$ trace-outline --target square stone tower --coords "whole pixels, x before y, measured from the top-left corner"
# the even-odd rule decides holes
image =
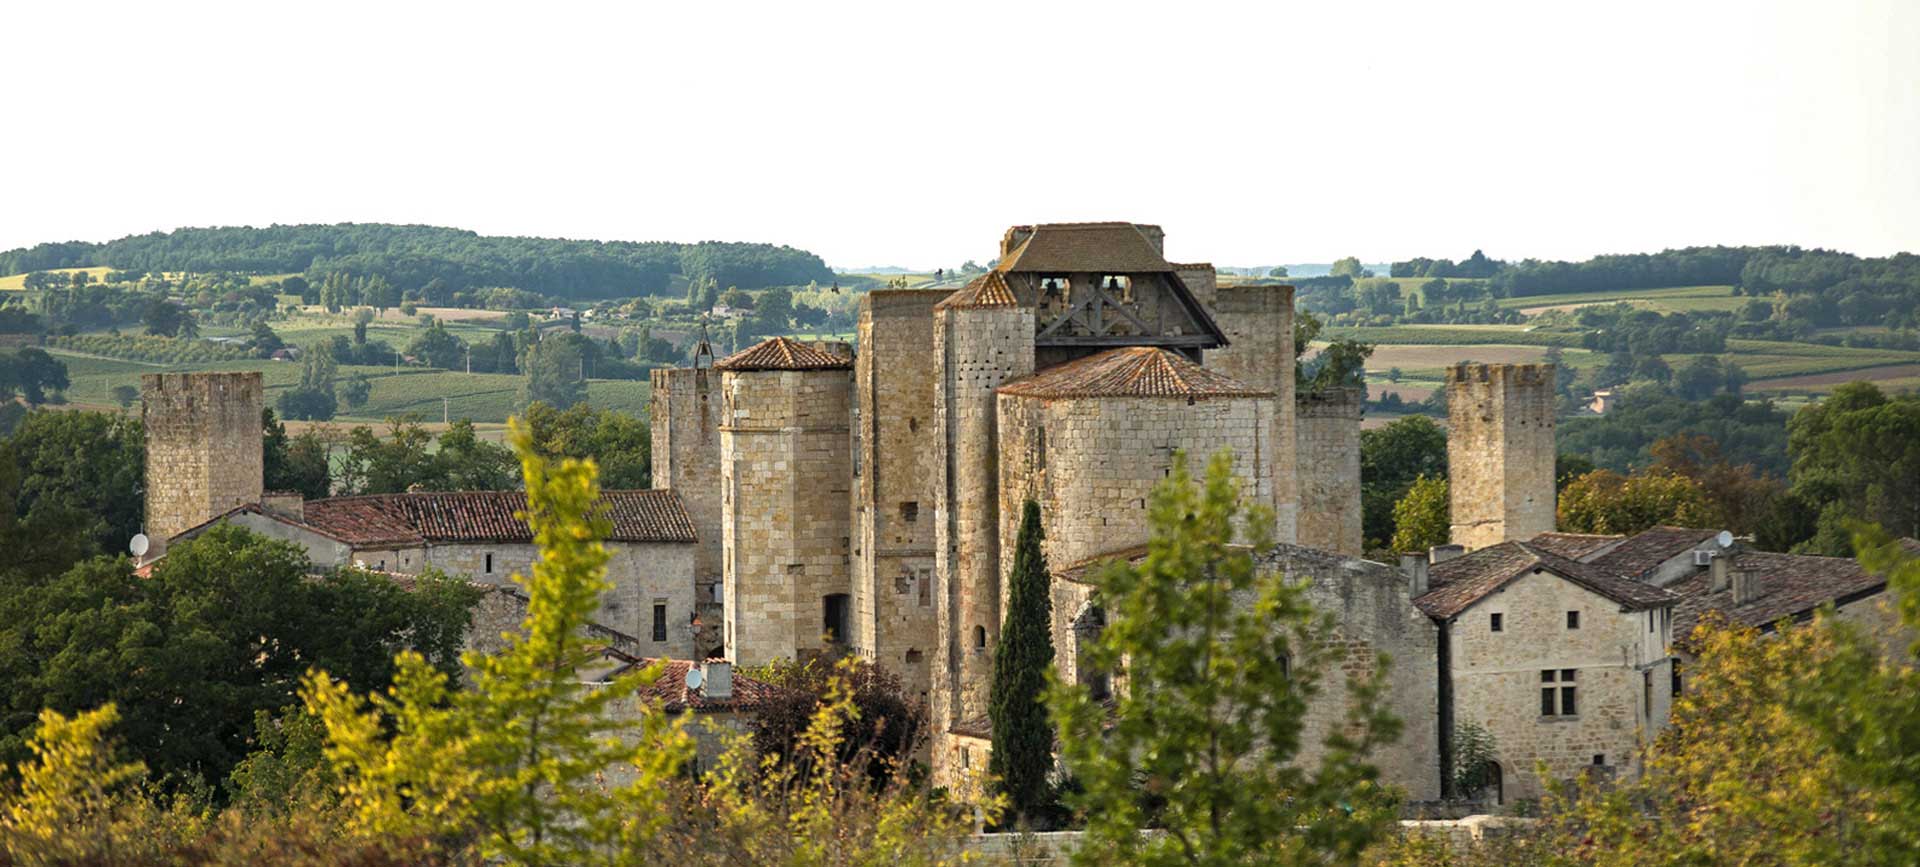
[[[1556,452],[1553,386],[1556,375],[1552,364],[1460,364],[1449,369],[1446,388],[1449,410],[1448,446],[1452,542],[1474,550],[1512,540],[1524,540],[1556,528],[1556,495],[1554,475]]]
[[[145,531],[153,544],[149,554],[158,554],[169,538],[241,505],[260,502],[263,491],[263,384],[260,372],[151,373],[142,377],[143,419],[147,434],[146,465]]]
[[[1363,390],[1355,388],[1330,388],[1297,396],[1297,463],[1299,486],[1298,544],[1357,557],[1364,553],[1360,469],[1360,438]]]
[[[1294,287],[1283,285],[1243,285],[1214,287],[1208,280],[1216,317],[1230,344],[1204,352],[1205,366],[1239,381],[1276,395],[1267,441],[1282,445],[1296,442],[1294,315]],[[1275,541],[1292,544],[1299,538],[1300,498],[1296,450],[1279,445],[1270,464],[1272,500],[1275,514]]]
[[[698,541],[695,564],[696,602],[711,602],[722,575],[722,530],[719,427],[722,400],[719,390],[721,372],[707,367],[688,368],[656,369],[650,372],[651,397],[649,403],[651,425],[652,487],[676,492],[693,520]]]

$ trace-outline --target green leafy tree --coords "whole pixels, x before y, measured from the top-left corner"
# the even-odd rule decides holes
[[[1054,683],[1047,699],[1059,728],[1065,766],[1083,788],[1068,801],[1087,815],[1087,831],[1072,860],[1079,864],[1208,865],[1350,863],[1393,824],[1395,807],[1366,760],[1373,748],[1398,736],[1399,723],[1379,706],[1384,667],[1350,680],[1347,718],[1326,736],[1318,763],[1297,764],[1308,702],[1321,688],[1321,673],[1330,662],[1329,619],[1310,608],[1303,587],[1257,567],[1256,556],[1270,548],[1271,517],[1258,507],[1242,509],[1229,456],[1222,452],[1208,463],[1204,488],[1194,483],[1182,455],[1149,500],[1151,539],[1144,564],[1112,563],[1095,579],[1107,626],[1083,653],[1080,664],[1125,674],[1111,712],[1084,687]]]
[[[438,437],[435,458],[440,467],[439,473],[449,490],[508,490],[518,486],[514,455],[508,448],[480,439],[471,420],[463,418],[454,420]]]
[[[38,347],[29,347],[0,356],[0,394],[9,399],[17,392],[23,395],[29,405],[37,406],[48,401],[47,391],[61,392],[70,386],[68,370],[65,364]]]
[[[1310,313],[1300,313],[1295,320],[1295,372],[1296,390],[1301,393],[1310,393],[1336,387],[1364,387],[1364,364],[1375,349],[1373,345],[1350,339],[1331,340],[1317,355],[1305,359],[1305,354],[1324,328],[1323,323]]]
[[[549,336],[527,346],[521,364],[525,377],[521,394],[522,406],[538,402],[564,409],[586,401],[587,391],[584,356],[577,341]]]
[[[528,492],[527,518],[540,551],[529,576],[514,575],[530,597],[523,629],[507,636],[507,648],[494,655],[467,654],[470,688],[454,690],[447,675],[411,652],[397,657],[398,675],[390,692],[355,696],[346,684],[321,670],[308,677],[303,692],[306,705],[327,727],[327,759],[340,778],[350,835],[382,836],[406,832],[477,835],[482,856],[518,864],[616,864],[633,860],[672,819],[664,809],[669,784],[692,754],[691,738],[669,717],[643,704],[638,721],[622,720],[613,712],[660,673],[656,664],[592,688],[581,683],[580,670],[598,660],[600,648],[586,638],[585,629],[610,585],[606,578],[608,520],[598,509],[599,490],[591,461],[548,462],[534,451],[530,433],[516,421],[511,434]],[[635,780],[623,786],[604,785],[600,778],[617,765],[631,768]]]
[[[351,374],[338,385],[337,392],[339,397],[349,408],[356,409],[365,406],[371,396],[371,383],[363,374],[356,372]]]
[[[1391,544],[1393,551],[1406,552],[1425,551],[1435,546],[1447,544],[1451,533],[1449,484],[1447,479],[1421,476],[1409,488],[1407,493],[1394,507],[1395,532]]]
[[[646,488],[651,486],[650,448],[652,435],[644,418],[579,404],[563,410],[540,402],[528,407],[524,420],[532,435],[535,451],[550,459],[594,459],[605,487],[612,490]]]
[[[1567,532],[1613,534],[1633,534],[1660,525],[1712,528],[1722,525],[1721,515],[1700,483],[1688,477],[1657,469],[1652,469],[1624,476],[1609,470],[1597,470],[1572,481],[1560,492],[1558,502],[1558,528]]]
[[[989,771],[1013,815],[1029,822],[1052,805],[1053,794],[1049,776],[1053,763],[1054,732],[1042,700],[1054,656],[1051,632],[1051,577],[1041,545],[1043,534],[1039,503],[1028,499],[1023,508],[1008,585],[1007,614],[995,648],[989,714],[992,724],[992,748]]]
[[[1373,276],[1371,271],[1365,268],[1357,258],[1349,256],[1336,260],[1332,265],[1329,272],[1331,276],[1345,276],[1355,278],[1363,278]]]
[[[114,401],[124,409],[130,408],[134,401],[141,399],[139,389],[133,386],[123,384],[112,387],[110,393]]]
[[[449,370],[463,370],[468,348],[466,343],[450,333],[442,322],[435,321],[422,332],[407,348],[407,353],[432,367]]]
[[[148,304],[142,318],[148,334],[170,337],[179,336],[186,321],[190,315],[181,306],[159,297]]]
[[[1431,418],[1416,415],[1403,417],[1381,427],[1361,431],[1360,449],[1363,533],[1370,549],[1389,546],[1397,529],[1394,516],[1395,507],[1405,497],[1416,480],[1422,477],[1444,478],[1447,471],[1447,446],[1445,430]]]
[[[0,475],[0,498],[11,499],[11,516],[30,544],[8,548],[15,563],[44,562],[56,574],[82,555],[124,551],[129,539],[142,529],[146,433],[139,419],[115,412],[35,412],[29,413],[0,450],[0,461],[9,471]]]
[[[1874,522],[1904,535],[1920,536],[1920,395],[1888,396],[1872,383],[1858,382],[1841,385],[1825,400],[1802,409],[1789,422],[1789,448],[1792,455],[1791,490],[1806,501],[1832,507],[1835,515],[1825,523],[1844,536],[1844,517]],[[1830,549],[1845,546],[1830,543],[1822,547]]]
[[[284,424],[278,421],[272,409],[263,409],[263,486],[267,490],[300,492],[305,499],[320,499],[330,495],[331,475],[328,445],[317,431],[309,430],[295,437],[289,437]]]

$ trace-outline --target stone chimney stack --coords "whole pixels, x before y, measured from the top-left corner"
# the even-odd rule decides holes
[[[266,512],[295,522],[304,522],[304,497],[299,491],[267,491],[262,496],[260,504]]]
[[[1731,553],[1722,553],[1712,558],[1710,566],[1710,592],[1721,592],[1729,589],[1731,579],[1730,574]]]
[[[1429,555],[1424,552],[1409,552],[1400,554],[1401,569],[1409,581],[1409,598],[1416,598],[1426,593],[1430,585],[1430,570]]]
[[[1452,543],[1431,547],[1429,555],[1431,564],[1437,565],[1462,556],[1466,553],[1466,548],[1462,545]]]
[[[1758,576],[1748,569],[1730,569],[1734,605],[1744,605],[1758,597],[1760,592]]]
[[[1475,550],[1508,541],[1523,540],[1555,529],[1556,497],[1554,470],[1556,454],[1553,386],[1556,372],[1552,364],[1458,364],[1448,370],[1446,387],[1449,410],[1448,454],[1452,525],[1451,541]]]
[[[700,663],[703,676],[702,681],[703,696],[710,699],[724,699],[731,698],[733,681],[732,662],[715,659]]]

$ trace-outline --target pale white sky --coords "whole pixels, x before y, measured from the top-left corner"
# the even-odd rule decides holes
[[[1005,225],[1036,221],[1124,219],[1165,225],[1170,259],[1245,264],[1488,254],[1564,258],[1704,243],[1794,243],[1874,254],[1920,249],[1920,1],[1209,3],[1198,2],[554,3],[117,3],[11,0],[0,7],[5,63],[0,69],[0,249],[51,240],[100,240],[176,226],[353,221],[420,222],[505,234],[621,239],[772,241],[813,249],[834,265],[941,266],[990,257]]]

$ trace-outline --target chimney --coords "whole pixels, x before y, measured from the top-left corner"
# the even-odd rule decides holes
[[[1400,566],[1408,580],[1409,586],[1410,598],[1416,598],[1426,593],[1429,588],[1429,554],[1422,552],[1409,552],[1400,554]]]
[[[1467,549],[1463,544],[1451,543],[1432,547],[1430,551],[1430,561],[1434,566],[1464,555]]]
[[[724,660],[708,660],[701,663],[703,675],[703,696],[710,699],[727,699],[732,697],[732,663]]]
[[[1713,556],[1710,565],[1710,592],[1721,592],[1729,589],[1730,577],[1730,555]]]
[[[1755,599],[1759,594],[1759,579],[1752,571],[1745,569],[1731,571],[1731,582],[1733,594],[1733,604],[1738,605],[1743,605]]]
[[[261,504],[262,509],[269,514],[300,523],[304,523],[304,497],[299,491],[268,491],[263,494]]]

